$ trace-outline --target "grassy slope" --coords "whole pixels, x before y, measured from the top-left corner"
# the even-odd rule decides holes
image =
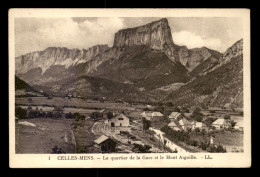
[[[92,74],[92,75],[120,82],[130,81],[139,87],[144,87],[147,89],[153,89],[162,86],[177,82],[181,82],[186,81],[186,77],[187,69],[182,65],[179,62],[175,63],[168,58],[163,52],[153,50],[146,46],[134,46],[126,49],[119,59],[115,60],[109,60],[101,64],[98,68],[96,72]]]
[[[231,101],[231,97],[234,98],[237,94],[237,93],[242,91],[243,79],[243,56],[238,56],[230,62],[219,68],[203,76],[197,78],[191,82],[185,85],[178,90],[173,92],[168,96],[167,100],[171,100],[179,104],[184,104],[186,103],[192,105],[196,105],[197,103],[202,104],[214,106],[225,106],[223,105]],[[242,107],[243,100],[242,99],[242,95],[240,95],[237,100],[237,101],[233,103],[235,106]],[[217,96],[212,95],[215,93]]]
[[[24,81],[22,80],[17,76],[15,76],[15,90],[19,90],[20,89],[28,91],[36,91],[36,90]]]

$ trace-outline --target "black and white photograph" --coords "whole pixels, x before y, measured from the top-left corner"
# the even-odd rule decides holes
[[[66,154],[104,154],[146,154],[142,158],[149,160],[148,154],[167,154],[166,158],[179,158],[178,154],[187,154],[182,158],[192,159],[194,154],[243,154],[247,145],[244,140],[251,137],[245,137],[245,129],[249,130],[250,114],[245,114],[248,97],[249,92],[245,90],[245,75],[245,60],[250,63],[250,58],[245,58],[245,44],[248,44],[248,36],[245,37],[244,18],[237,16],[169,16],[169,12],[164,16],[160,15],[146,16],[141,14],[133,17],[109,16],[78,16],[60,17],[50,14],[46,17],[36,16],[16,16],[13,20],[12,38],[14,43],[12,48],[14,67],[13,65],[14,97],[13,108],[14,116],[9,118],[13,123],[14,137],[13,147],[15,154],[27,155],[31,154],[62,155],[67,158]]]

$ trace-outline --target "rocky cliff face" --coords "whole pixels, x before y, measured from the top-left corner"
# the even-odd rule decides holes
[[[167,99],[172,101],[179,105],[186,104],[195,105],[202,106],[200,105],[218,107],[223,106],[233,108],[243,108],[243,51],[243,40],[240,40],[233,45],[224,52],[222,57],[213,64],[209,69],[191,80],[177,90],[173,92],[169,95]]]
[[[41,68],[43,73],[49,68],[52,66],[57,65],[63,65],[67,68],[73,65],[81,63],[86,62],[92,58],[103,52],[109,48],[108,45],[99,45],[89,48],[88,50],[84,49],[80,50],[78,49],[70,49],[63,47],[50,47],[46,49],[43,51],[39,51],[26,54],[16,58],[15,60],[16,68],[16,73],[21,74],[19,73],[24,73],[34,68]]]
[[[234,58],[243,54],[243,39],[242,39],[238,41],[234,44],[234,45],[227,49],[223,54],[222,59],[221,57],[220,62],[222,65],[227,63],[231,61],[232,58]]]
[[[190,49],[190,50],[185,46],[179,46],[174,44],[171,33],[171,30],[168,24],[168,20],[164,17],[163,19],[141,26],[133,28],[125,29],[119,31],[115,34],[114,43],[114,47],[118,47],[122,48],[137,45],[146,45],[153,49],[163,51],[169,58],[173,60],[178,60],[182,64],[189,70],[191,71],[195,68],[200,64],[211,57],[219,58],[221,54],[216,51],[211,50],[204,47],[200,48]]]
[[[231,61],[233,59],[239,56],[243,55],[243,39],[241,39],[238,41],[226,50],[222,55],[218,61],[214,66],[207,69],[203,74],[204,75],[215,70]]]
[[[189,49],[188,50],[186,46],[182,46],[178,48],[178,60],[190,71],[194,70],[195,68],[210,58],[217,61],[219,60],[222,54],[216,51],[208,49],[209,48],[204,47],[200,48]],[[204,68],[199,68],[202,69]]]
[[[169,56],[173,58],[174,49],[173,48],[174,44],[171,33],[171,30],[168,24],[168,20],[165,18],[145,25],[133,28],[124,29],[119,31],[115,34],[114,43],[113,47],[127,47],[137,45],[147,45],[151,47],[153,49],[166,51],[164,52]]]

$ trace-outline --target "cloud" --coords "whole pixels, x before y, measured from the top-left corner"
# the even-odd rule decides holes
[[[173,38],[175,44],[180,45],[184,45],[188,47],[188,48],[192,48],[207,47],[211,49],[218,50],[218,51],[223,49],[222,48],[221,44],[222,44],[220,39],[214,38],[204,38],[199,35],[197,35],[191,32],[187,31],[181,31],[177,32],[173,32],[172,34]]]
[[[39,50],[43,50],[48,47],[53,46],[59,47],[78,48],[88,48],[95,45],[100,44],[109,44],[110,46],[113,44],[114,34],[119,30],[125,27],[124,23],[124,19],[118,18],[100,18],[88,20],[88,18],[84,18],[86,20],[76,21],[71,18],[33,18],[29,19],[28,18],[24,19],[18,19],[16,22],[15,38],[16,56],[18,56],[30,52]]]

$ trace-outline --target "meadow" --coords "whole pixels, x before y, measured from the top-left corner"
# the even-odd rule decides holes
[[[33,119],[28,119],[20,120],[15,126],[15,147],[16,153],[31,154],[48,154],[52,153],[52,149],[56,146],[62,149],[63,152],[68,153],[75,153],[75,144],[73,135],[71,131],[70,126],[72,120],[64,119],[60,120],[48,118],[35,118]],[[30,126],[34,124],[36,126]]]

